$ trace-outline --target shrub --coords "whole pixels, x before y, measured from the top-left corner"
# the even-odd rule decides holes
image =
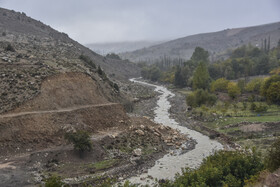
[[[201,165],[197,170],[193,170],[188,168],[184,169],[182,175],[177,175],[174,182],[168,181],[161,183],[160,186],[175,186],[208,186],[212,187],[221,186],[235,186],[239,187],[244,186],[246,178],[247,180],[259,173],[263,168],[263,164],[259,155],[253,151],[253,153],[233,151],[220,151],[206,158]]]
[[[14,47],[10,44],[8,44],[5,49],[7,51],[15,52],[15,51]]]
[[[270,147],[268,151],[268,153],[265,159],[266,167],[271,171],[273,171],[279,168],[280,166],[280,138],[278,138]]]
[[[233,99],[234,99],[239,95],[241,94],[241,90],[240,89],[237,85],[237,84],[233,82],[229,82],[227,87],[228,95]]]
[[[276,82],[271,83],[267,91],[266,92],[266,98],[269,103],[274,103],[280,105],[280,81]]]
[[[261,95],[265,97],[267,96],[267,93],[270,86],[273,82],[279,82],[280,80],[280,75],[274,75],[269,78],[264,80],[263,84],[261,86]]]
[[[257,107],[257,104],[254,110],[255,112],[259,113],[266,112],[268,110],[268,106],[267,105],[259,104]]]
[[[89,56],[84,55],[80,55],[79,58],[80,59],[83,61],[84,61],[85,64],[90,67],[94,69],[96,69],[96,65],[95,64],[91,59]]]
[[[116,91],[119,91],[119,87],[117,83],[114,83],[113,86]]]
[[[260,89],[262,84],[264,80],[265,79],[258,78],[256,78],[252,80],[246,85],[245,90],[248,92],[260,92]]]
[[[253,102],[252,101],[250,108],[251,111],[255,111],[256,107],[256,104]]]
[[[100,66],[98,66],[98,70],[97,71],[100,76],[103,76],[103,72],[104,73]]]
[[[244,92],[246,83],[244,79],[239,79],[241,80],[238,80],[237,86],[239,87],[242,93]]]
[[[46,179],[45,183],[45,187],[61,187],[65,185],[65,183],[63,183],[61,177],[54,175],[50,176],[50,177]]]
[[[91,151],[92,149],[92,143],[90,138],[90,134],[88,132],[80,130],[81,131],[73,132],[69,132],[65,134],[65,138],[69,143],[73,143],[74,145],[74,149],[82,153],[86,151]]]
[[[187,104],[192,107],[197,107],[202,105],[206,105],[210,106],[214,105],[217,99],[215,95],[209,93],[209,92],[202,89],[199,89],[194,92],[190,94],[186,97]]]
[[[116,59],[117,60],[121,60],[121,58],[119,57],[120,56],[114,53],[110,53],[106,55],[106,58]]]
[[[229,82],[229,81],[224,78],[219,78],[221,79],[217,79],[217,80],[212,82],[211,85],[211,90],[212,92],[219,91],[227,91],[227,86]]]

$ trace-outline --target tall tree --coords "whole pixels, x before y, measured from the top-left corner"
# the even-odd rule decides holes
[[[200,47],[196,47],[195,50],[192,55],[191,60],[195,62],[196,63],[198,63],[202,61],[203,62],[208,62],[209,54],[209,52]]]
[[[208,70],[208,69],[205,62],[200,62],[194,73],[193,80],[193,89],[200,89],[198,88],[204,89],[208,89],[210,85],[210,76]]]

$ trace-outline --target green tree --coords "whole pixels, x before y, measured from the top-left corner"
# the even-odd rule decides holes
[[[160,183],[160,186],[165,187],[179,187],[183,186],[198,187],[219,187],[223,186],[234,187],[241,187],[245,185],[245,180],[249,179],[253,177],[259,173],[264,167],[259,154],[257,154],[254,150],[253,153],[234,151],[219,151],[210,156],[203,160],[202,164],[198,169],[194,170],[188,168],[184,169],[182,175],[177,175],[174,181],[167,181]]]
[[[209,54],[209,52],[200,47],[196,47],[192,55],[191,60],[196,63],[198,63],[202,61],[203,62],[208,62]]]
[[[210,78],[209,73],[207,68],[206,63],[202,62],[200,62],[194,73],[193,80],[193,89],[208,89],[210,85]]]
[[[273,171],[279,168],[280,166],[280,138],[278,138],[270,147],[268,151],[268,153],[265,159],[266,167],[271,171]]]
[[[212,82],[211,85],[211,90],[212,92],[219,91],[227,91],[227,86],[229,82],[229,81],[224,78],[219,78],[221,79],[217,79],[217,80]]]
[[[269,103],[274,103],[280,105],[280,81],[276,82],[271,83],[267,91],[266,90],[267,95],[266,93],[266,98]]]
[[[186,101],[188,105],[194,108],[202,105],[206,105],[210,106],[214,105],[217,99],[217,97],[215,95],[211,94],[206,90],[201,89],[197,89],[197,90],[190,94],[186,97]]]
[[[280,80],[280,75],[274,75],[264,81],[262,85],[261,86],[261,95],[267,98],[269,93],[269,88],[271,84],[275,82],[279,82]],[[278,88],[277,87],[275,84],[275,88],[271,88],[270,92],[271,91],[272,91]]]
[[[80,131],[75,132],[71,132],[65,133],[65,138],[69,143],[73,143],[74,145],[74,149],[78,151],[81,154],[85,152],[86,151],[91,151],[93,147],[92,144],[90,137],[90,134],[86,131],[78,130]]]
[[[241,91],[237,84],[233,82],[229,82],[227,87],[228,95],[233,99],[235,99],[237,96],[241,94]]]
[[[252,79],[249,83],[248,82],[245,88],[246,91],[251,92],[260,92],[260,88],[263,82],[263,79],[259,78],[254,78],[256,79]]]

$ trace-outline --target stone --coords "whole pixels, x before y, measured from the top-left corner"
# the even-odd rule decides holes
[[[133,155],[136,156],[141,156],[142,154],[142,150],[139,148],[137,148],[133,150]]]
[[[145,134],[142,130],[138,129],[135,131],[138,135],[144,136]]]
[[[154,132],[155,135],[159,137],[162,135],[157,132]]]

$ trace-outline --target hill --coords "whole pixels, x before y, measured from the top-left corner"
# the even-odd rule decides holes
[[[42,23],[27,16],[23,13],[16,12],[11,10],[0,8],[0,73],[1,77],[0,106],[0,113],[10,110],[40,94],[41,83],[48,77],[59,73],[76,72],[80,72],[90,76],[96,83],[100,94],[111,101],[119,101],[126,100],[124,96],[118,92],[116,85],[110,80],[126,80],[127,78],[139,76],[139,70],[135,65],[127,61],[118,60],[106,58],[97,54],[70,38],[65,33],[61,33]]]
[[[108,54],[109,53],[120,53],[133,51],[139,49],[141,49],[145,47],[148,47],[159,44],[165,42],[163,41],[133,41],[131,42],[123,42],[97,43],[86,44],[87,48],[88,47],[99,54],[104,55]]]
[[[56,46],[60,53],[64,53],[65,57],[74,59],[74,58],[78,59],[81,54],[83,54],[91,58],[94,63],[101,66],[105,70],[108,75],[112,75],[119,79],[121,78],[136,77],[139,73],[136,66],[126,61],[117,60],[111,59],[107,59],[100,55],[99,55],[82,45],[68,37],[68,35],[57,31],[39,21],[33,19],[29,17],[24,13],[17,12],[10,10],[0,8],[0,32],[1,42],[10,42],[17,44],[21,44],[23,48],[25,45],[42,46],[48,49],[44,54],[39,54],[47,58],[54,57],[61,54],[59,54],[52,51],[52,53],[46,54],[52,47]],[[40,50],[35,47],[31,52]]]
[[[278,23],[274,23],[257,26],[241,28],[230,29],[226,29],[218,32],[208,33],[193,35],[181,38],[146,48],[134,51],[120,54],[123,59],[128,59],[135,62],[145,61],[149,63],[153,63],[156,61],[167,57],[172,59],[176,59],[180,58],[186,60],[190,58],[195,48],[199,46],[209,51],[211,56],[212,60],[223,57],[227,52],[227,50],[251,43],[252,45],[261,47],[261,46],[265,39],[268,41],[270,36],[270,47],[275,47],[277,43],[280,38],[280,22],[276,22]]]

